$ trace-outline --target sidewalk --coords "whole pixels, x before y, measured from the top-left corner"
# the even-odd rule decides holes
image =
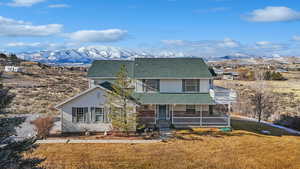
[[[63,139],[60,139],[56,140],[37,140],[36,143],[39,144],[46,144],[63,143],[108,143],[129,144],[140,144],[153,143],[157,143],[162,141],[161,139],[151,140],[73,140]]]

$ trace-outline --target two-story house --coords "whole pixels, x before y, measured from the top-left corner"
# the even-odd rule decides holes
[[[123,60],[100,60],[94,61],[88,71],[89,89],[70,99],[58,105],[57,108],[61,110],[62,124],[62,132],[78,132],[87,130],[96,132],[111,130],[111,125],[108,117],[109,108],[105,107],[107,92],[111,92],[111,84],[113,84],[117,74],[120,70],[121,65],[125,65],[129,76],[133,81],[135,90],[133,97],[132,103],[136,108],[136,113],[138,114],[139,122],[149,127],[166,127],[172,125],[176,127],[219,127],[230,126],[230,118],[227,112],[227,105],[217,103],[211,95],[213,88],[213,78],[205,62],[200,58],[137,58],[133,61]]]

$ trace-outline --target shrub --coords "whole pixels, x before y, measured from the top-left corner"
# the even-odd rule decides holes
[[[277,72],[273,72],[272,75],[272,80],[286,80],[281,73]]]
[[[36,127],[37,135],[38,138],[43,139],[47,138],[49,136],[51,128],[54,126],[54,118],[50,116],[46,117],[42,117],[35,119],[37,120],[32,121],[32,124]]]
[[[287,80],[287,79],[283,77],[283,76],[280,72],[276,72],[272,71],[274,72],[268,71],[267,70],[264,74],[264,80]]]
[[[281,115],[279,120],[275,121],[275,124],[277,124],[300,131],[300,116],[295,116],[285,115]]]

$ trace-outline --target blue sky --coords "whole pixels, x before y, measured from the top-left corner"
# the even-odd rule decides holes
[[[218,56],[231,54],[236,55],[250,54],[257,55],[300,55],[300,1],[293,0],[169,0],[0,0],[0,50],[15,52],[62,49],[67,48],[76,48],[82,46],[98,45],[113,46],[135,49],[140,49],[161,52],[167,51],[180,52],[190,55],[203,56]]]

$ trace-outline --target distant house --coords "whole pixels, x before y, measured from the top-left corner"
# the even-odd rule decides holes
[[[225,70],[214,68],[213,67],[214,72],[218,75],[217,76],[223,75],[224,71]]]
[[[237,72],[224,72],[223,75],[222,79],[225,80],[237,80],[239,77],[239,73]]]
[[[4,71],[7,72],[22,72],[22,68],[17,66],[5,66]]]
[[[111,86],[116,79],[116,75],[122,65],[126,67],[129,76],[133,81],[134,91],[132,103],[135,105],[135,110],[138,115],[140,123],[149,128],[163,128],[170,125],[176,128],[189,127],[226,127],[230,126],[230,117],[227,110],[221,111],[220,107],[228,107],[229,102],[216,102],[209,91],[214,90],[213,80],[214,78],[205,62],[200,58],[137,58],[133,61],[115,60],[100,60],[94,61],[88,71],[89,89],[78,95],[56,106],[61,111],[62,127],[62,132],[80,132],[88,130],[93,132],[103,132],[111,129],[111,121],[109,118],[110,108],[106,105],[107,93],[112,92]]]
[[[275,72],[278,73],[287,73],[288,71],[284,69],[276,69]]]

